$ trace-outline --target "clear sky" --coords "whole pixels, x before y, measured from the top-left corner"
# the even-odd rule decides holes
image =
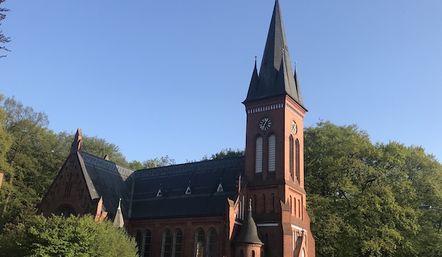
[[[73,132],[80,126],[87,135],[101,137],[117,145],[129,160],[140,160],[167,155],[179,162],[199,159],[225,148],[245,148],[245,112],[242,104],[247,92],[255,54],[261,60],[273,6],[273,0],[224,0],[220,1],[186,0],[153,1],[148,0],[115,1],[93,0],[62,1],[58,0],[6,0],[6,6],[11,10],[2,28],[14,40],[7,46],[13,51],[5,58],[0,60],[0,93],[14,97],[37,110],[49,115],[51,130]],[[368,133],[374,142],[398,141],[408,145],[420,145],[442,161],[442,15],[442,1],[438,0],[358,0],[280,0],[292,62],[296,62],[305,104],[309,110],[305,123],[310,126],[321,120],[328,120],[339,125],[355,124]]]

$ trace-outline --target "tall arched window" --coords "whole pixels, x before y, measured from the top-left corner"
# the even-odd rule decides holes
[[[135,239],[136,241],[137,246],[138,250],[138,252],[137,250],[139,256],[141,256],[142,252],[142,232],[138,230],[137,230]]]
[[[276,139],[275,135],[271,135],[268,139],[268,171],[270,172],[274,172],[276,169],[276,160],[275,162],[276,154]]]
[[[254,207],[253,209],[256,213],[257,209],[257,196],[255,195],[253,195],[253,203]]]
[[[299,141],[297,138],[295,142],[296,156],[296,176],[299,183],[300,181],[300,146]]]
[[[216,231],[214,228],[210,228],[208,232],[208,257],[218,257],[218,240]]]
[[[251,257],[255,257],[255,252],[256,251],[252,250],[252,254]]]
[[[171,231],[168,229],[166,229],[163,233],[162,244],[161,253],[161,257],[172,257],[173,238],[172,235]]]
[[[181,230],[179,229],[178,228],[175,232],[175,242],[174,253],[174,257],[182,257],[183,255],[183,234]]]
[[[144,237],[144,255],[142,256],[147,257],[153,257],[151,256],[152,252],[151,246],[152,238],[151,231],[147,229],[145,232]]]
[[[292,135],[290,135],[289,140],[289,169],[291,177],[294,181],[294,140]]]
[[[266,198],[265,194],[262,195],[263,207],[263,213],[267,212],[266,211]]]
[[[198,228],[195,234],[195,244],[194,257],[205,257],[205,236],[204,232],[202,228]]]
[[[255,162],[255,173],[262,173],[262,169],[263,151],[263,139],[262,137],[258,137],[256,140],[256,145]]]
[[[293,207],[292,196],[290,196],[290,200],[289,204],[290,210],[290,214],[293,215]]]

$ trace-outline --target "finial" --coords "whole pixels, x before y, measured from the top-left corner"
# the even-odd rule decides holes
[[[253,199],[249,198],[249,208],[248,209],[249,213],[252,213],[252,200]]]
[[[119,208],[121,211],[121,198],[119,198],[118,210]]]
[[[82,131],[80,128],[78,128],[74,137],[74,140],[71,147],[71,152],[77,152],[81,150],[82,142],[83,142]]]

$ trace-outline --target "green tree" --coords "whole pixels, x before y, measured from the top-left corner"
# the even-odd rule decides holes
[[[33,215],[22,221],[15,224],[9,224],[4,228],[4,233],[0,235],[0,256],[6,256],[10,257],[21,256],[32,256],[36,257],[57,256],[72,257],[77,256],[92,257],[96,256],[121,257],[133,257],[137,256],[136,244],[132,238],[128,236],[124,230],[116,228],[108,221],[97,223],[90,216],[78,217],[72,216],[68,217],[54,216],[47,218],[37,215]]]
[[[425,233],[433,234],[437,233],[435,224],[436,218],[425,227],[421,218],[432,219],[431,215],[423,213],[419,206],[425,202],[441,203],[441,165],[430,156],[426,155],[421,148],[404,146],[394,142],[387,144],[372,144],[367,134],[361,131],[355,126],[337,126],[327,122],[323,122],[314,127],[305,130],[305,153],[306,185],[309,198],[309,208],[312,218],[312,228],[316,239],[318,256],[340,256],[381,257],[388,256],[429,256],[428,242],[418,239],[418,235]],[[432,245],[441,244],[440,236],[431,238]],[[434,254],[430,256],[441,256],[439,250],[439,255]]]

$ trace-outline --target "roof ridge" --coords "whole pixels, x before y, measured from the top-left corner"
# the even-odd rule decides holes
[[[157,167],[140,169],[141,170],[137,170],[134,172],[149,171],[158,170],[162,169],[175,167],[189,165],[196,165],[204,163],[213,162],[219,162],[236,159],[241,159],[245,157],[243,156],[236,156],[234,157],[228,157],[221,159],[214,159],[204,160],[192,162],[183,163]]]

